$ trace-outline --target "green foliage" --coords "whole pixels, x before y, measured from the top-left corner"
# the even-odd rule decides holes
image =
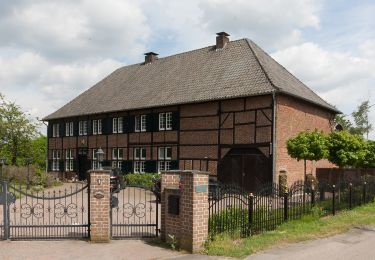
[[[287,145],[288,154],[293,158],[299,160],[303,159],[304,160],[313,160],[317,161],[322,159],[326,157],[328,153],[327,148],[327,139],[325,135],[320,131],[316,130],[312,132],[303,132],[299,133],[296,137],[288,140]]]
[[[127,185],[132,185],[141,186],[149,188],[151,188],[154,186],[153,179],[156,178],[160,178],[160,174],[156,173],[141,173],[143,174],[137,173],[129,173],[124,176],[124,181],[126,184]]]
[[[22,111],[20,107],[13,102],[6,101],[0,93],[0,151],[1,155],[7,157],[7,162],[13,165],[19,165],[25,163],[24,158],[28,157],[32,153],[31,144],[31,140],[37,137],[38,133],[37,129],[38,125],[30,120],[25,112]]]
[[[365,168],[375,168],[375,141],[367,141],[365,145],[364,154],[364,156],[360,159],[359,164],[360,167]]]
[[[366,133],[368,138],[368,133],[373,129],[372,125],[369,121],[369,120],[368,116],[370,107],[369,102],[369,100],[366,100],[359,105],[356,111],[352,112],[352,116],[354,120],[356,127],[357,133],[363,136],[364,136]]]
[[[47,137],[43,135],[40,135],[36,138],[31,140],[32,162],[35,165],[40,169],[42,170],[46,169],[46,164],[47,144]]]
[[[334,132],[329,135],[328,140],[328,160],[333,163],[339,166],[340,168],[348,166],[356,167],[359,166],[361,161],[363,161],[366,154],[366,144],[362,137],[358,135],[353,135],[346,131],[341,131],[339,132]]]

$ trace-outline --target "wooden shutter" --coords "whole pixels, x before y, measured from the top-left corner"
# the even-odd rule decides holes
[[[146,161],[145,164],[145,172],[150,173],[156,173],[157,171],[157,161],[153,160],[148,160],[150,161]]]
[[[59,168],[60,172],[64,172],[65,170],[64,160],[60,160],[59,163]]]
[[[172,113],[172,129],[175,130],[179,130],[180,123],[180,119],[179,112],[177,111],[173,112]]]
[[[134,116],[130,116],[126,118],[127,124],[127,132],[129,132],[130,133],[135,131],[135,116],[133,115]]]
[[[74,121],[73,124],[73,134],[74,136],[78,136],[79,134],[79,121]]]
[[[171,170],[178,170],[179,168],[179,161],[178,160],[174,160],[172,161],[171,162]]]
[[[48,162],[47,171],[50,172],[52,171],[52,168],[53,160],[48,160]]]
[[[60,123],[59,121],[59,135],[60,137],[64,137],[65,135],[65,124],[62,120]]]
[[[149,132],[155,131],[154,130],[154,122],[153,124],[154,120],[153,115],[154,114],[150,113],[146,115],[146,131]]]
[[[51,138],[52,136],[52,132],[53,130],[51,121],[48,122],[47,133],[47,137]]]
[[[133,161],[129,160],[125,160],[123,161],[122,162],[122,167],[121,169],[123,173],[132,173],[133,171]]]

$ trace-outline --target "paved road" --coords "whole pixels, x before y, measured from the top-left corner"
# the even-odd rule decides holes
[[[293,259],[304,260],[350,260],[355,259],[362,260],[370,260],[375,259],[375,227],[366,227],[362,228],[356,228],[346,233],[323,239],[322,239],[294,244],[280,248],[272,249],[266,252],[248,257],[246,260],[289,260]]]

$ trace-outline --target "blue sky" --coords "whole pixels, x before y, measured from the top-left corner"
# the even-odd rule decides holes
[[[20,0],[10,1],[0,0],[0,92],[19,104],[34,117],[43,117],[57,109],[107,75],[118,67],[143,61],[143,52],[152,51],[159,53],[161,57],[214,44],[216,32],[225,31],[229,33],[231,39],[248,38],[253,40],[318,94],[347,114],[354,110],[361,101],[370,99],[371,104],[375,103],[375,1],[283,0],[193,0],[187,1],[165,0],[109,0],[105,1],[97,0],[34,1]],[[370,114],[371,121],[375,123],[375,105]],[[370,137],[375,138],[374,130]]]

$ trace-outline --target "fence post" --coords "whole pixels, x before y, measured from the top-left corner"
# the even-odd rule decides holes
[[[3,183],[3,191],[2,191],[4,195],[3,213],[4,214],[3,219],[4,217],[4,237],[5,239],[9,239],[10,235],[9,216],[9,212],[8,195],[8,184],[5,180]]]
[[[251,230],[253,221],[253,201],[254,197],[253,193],[250,193],[250,194],[248,198],[248,224],[247,235],[250,235],[251,234]]]
[[[288,219],[288,192],[285,192],[284,195],[284,221],[287,221]]]
[[[336,212],[335,205],[335,185],[332,185],[332,195],[333,193],[332,202],[332,212],[334,216],[335,214],[335,210]]]
[[[367,182],[364,182],[363,185],[363,204],[366,204],[366,188]]]
[[[352,195],[353,197],[352,188],[352,183],[349,183],[349,209],[352,209],[353,204],[352,206],[353,199]]]
[[[315,189],[314,185],[312,185],[311,194],[311,206],[314,207],[315,205]]]

